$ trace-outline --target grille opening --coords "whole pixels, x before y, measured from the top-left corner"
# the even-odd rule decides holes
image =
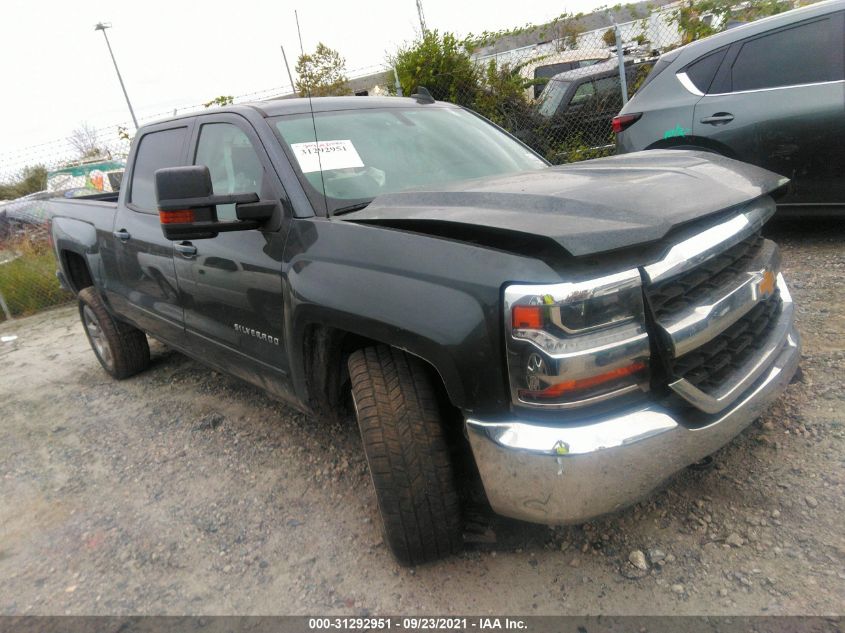
[[[679,311],[698,304],[702,298],[720,286],[746,271],[749,263],[757,254],[763,245],[764,239],[759,231],[718,255],[689,271],[671,279],[646,287],[645,293],[656,321]]]
[[[782,303],[778,290],[771,297],[759,303],[744,316],[704,346],[677,359],[669,360],[670,370],[676,377],[685,379],[704,392],[711,392],[716,390],[736,371],[764,346],[772,330],[776,326]]]

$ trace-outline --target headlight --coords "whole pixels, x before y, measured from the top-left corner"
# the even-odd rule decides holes
[[[553,408],[563,408],[583,406],[647,387],[649,346],[645,325],[640,275],[636,269],[588,281],[547,285],[512,285],[505,289],[505,317],[509,376],[513,400],[522,405]]]

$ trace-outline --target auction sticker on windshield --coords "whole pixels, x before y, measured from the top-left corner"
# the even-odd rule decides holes
[[[363,163],[351,140],[329,140],[328,141],[297,143],[291,144],[291,148],[303,173],[319,172],[322,167],[322,171],[364,167]]]

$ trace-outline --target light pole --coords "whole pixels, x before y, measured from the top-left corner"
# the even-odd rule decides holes
[[[422,36],[425,37],[427,30],[426,24],[424,16],[422,4],[422,0],[416,0],[417,9],[422,33]]]
[[[111,28],[111,24],[101,22],[95,25],[95,31],[102,31],[113,63],[117,74],[118,79],[127,103],[134,125],[137,130],[138,126],[138,123],[121,75],[106,33],[106,29]]]

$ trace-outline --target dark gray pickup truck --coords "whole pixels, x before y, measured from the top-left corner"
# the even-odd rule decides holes
[[[320,417],[355,411],[381,512],[386,540],[399,561],[411,565],[459,551],[463,542],[457,464],[475,463],[492,509],[504,515],[549,524],[580,522],[622,508],[649,493],[671,474],[717,450],[750,423],[782,392],[796,370],[800,352],[791,298],[779,269],[779,248],[760,233],[786,180],[762,169],[710,154],[680,151],[652,151],[552,168],[517,140],[465,109],[424,99],[332,98],[305,100],[263,102],[179,117],[139,129],[119,196],[54,201],[51,231],[63,283],[79,296],[80,316],[98,360],[114,378],[126,378],[148,366],[147,335]]]

